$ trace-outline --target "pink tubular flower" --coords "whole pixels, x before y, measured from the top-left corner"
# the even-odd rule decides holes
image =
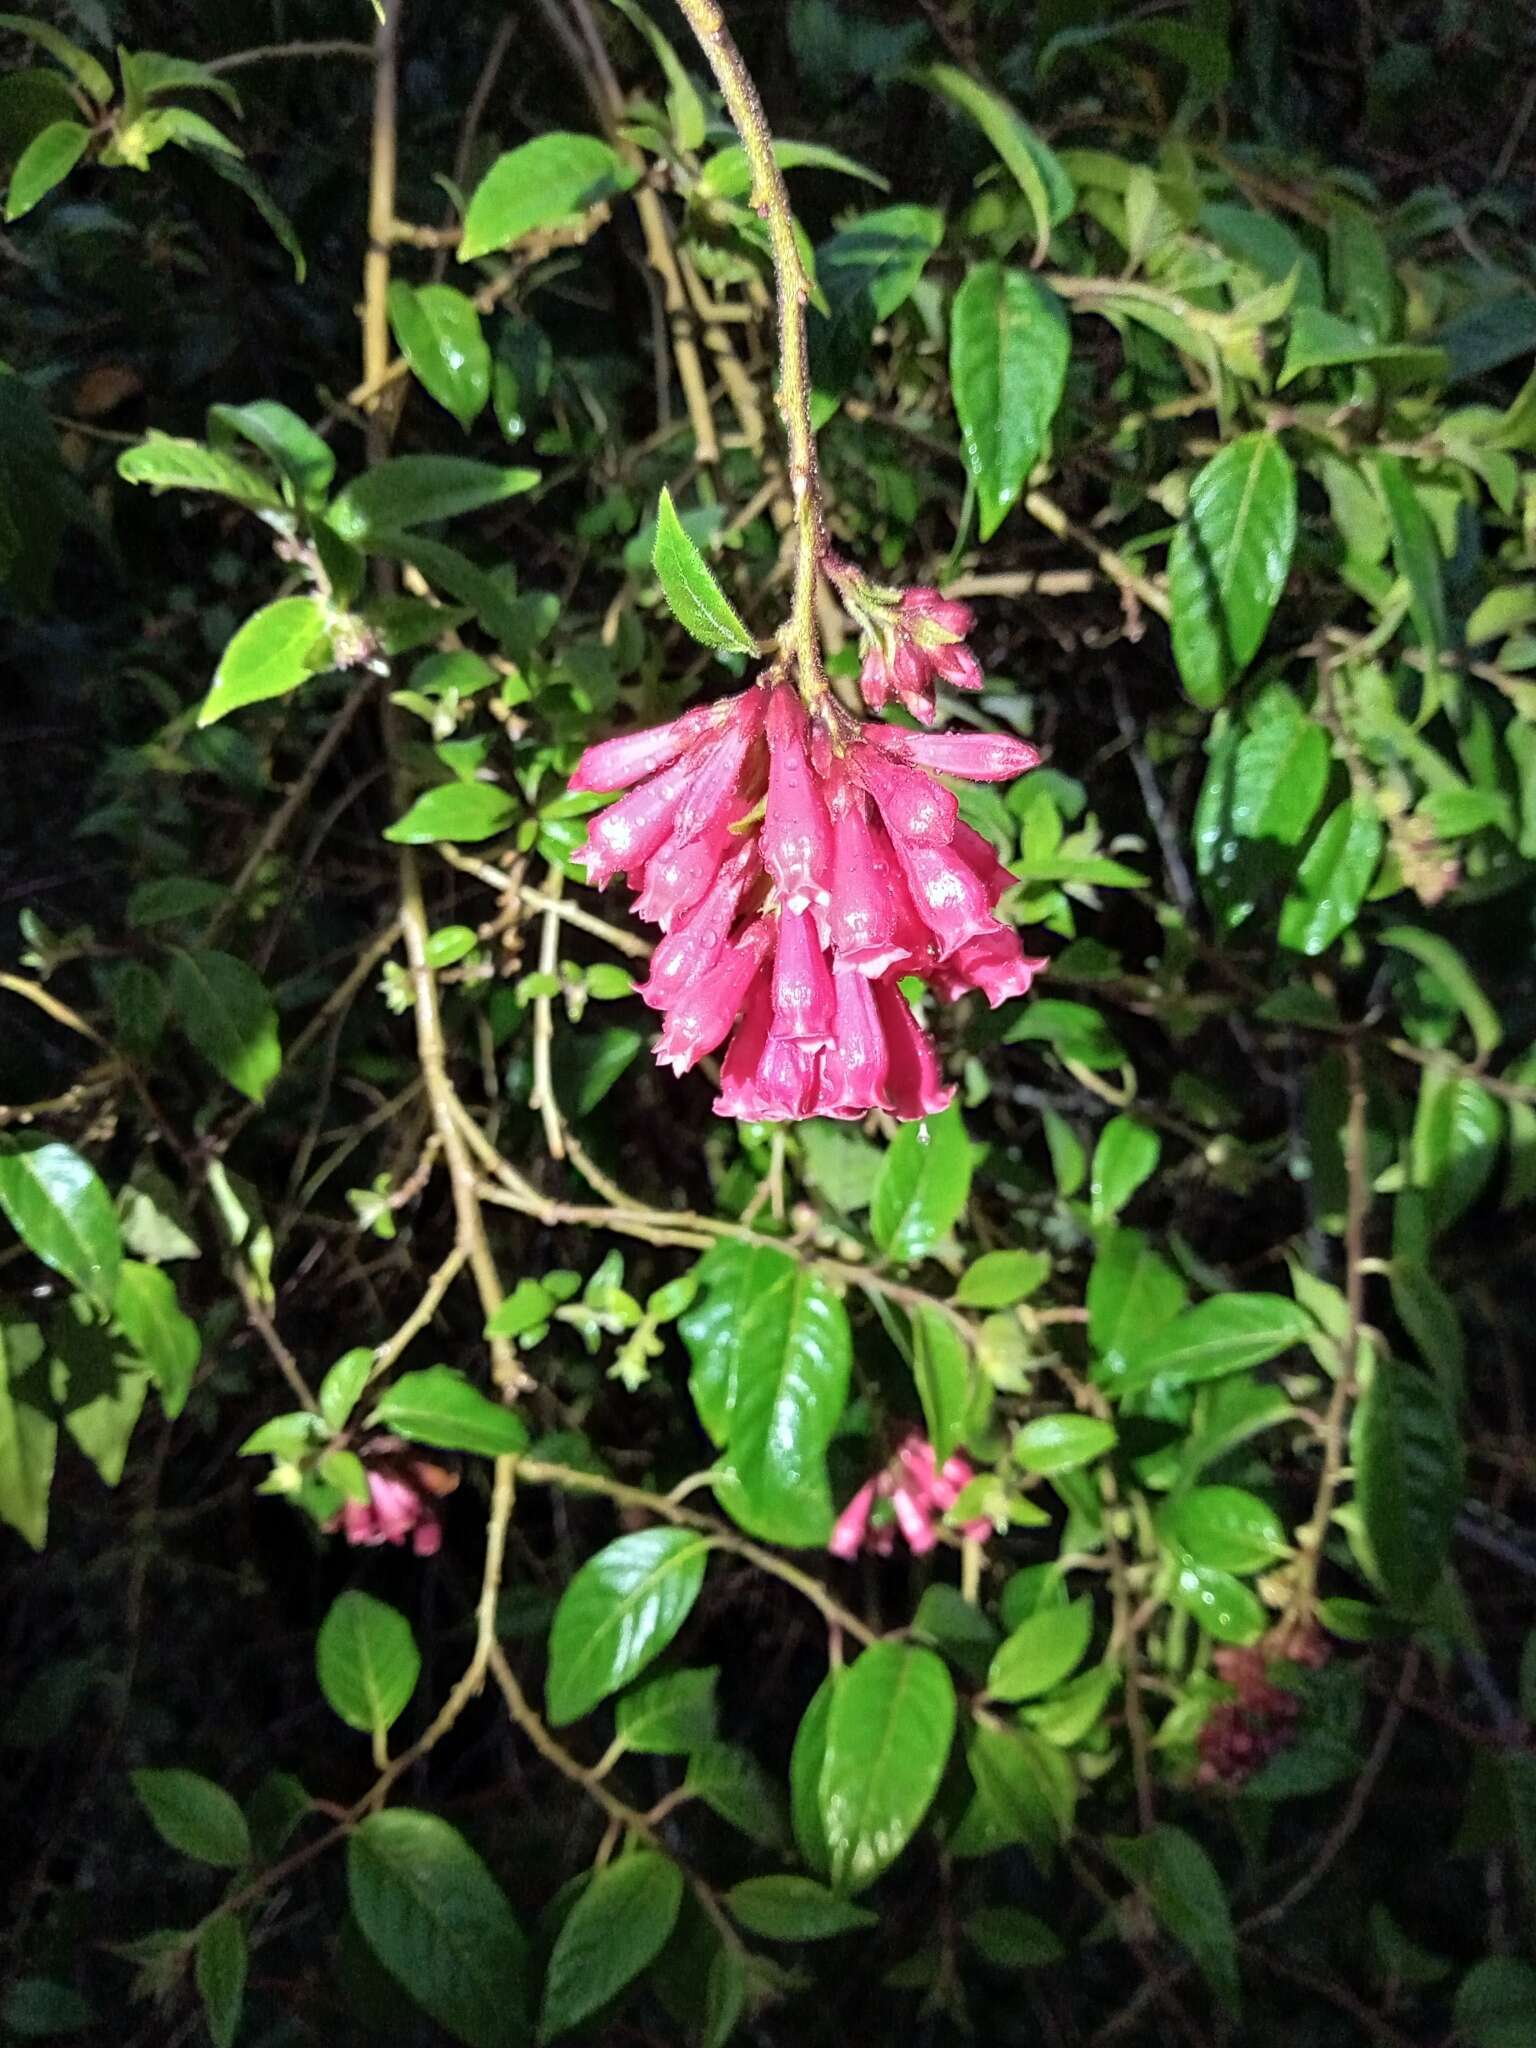
[[[339,1529],[349,1544],[362,1547],[403,1546],[409,1537],[414,1554],[424,1558],[440,1550],[444,1531],[434,1497],[451,1492],[458,1485],[457,1476],[427,1460],[405,1455],[405,1446],[396,1438],[377,1438],[363,1449],[369,1497],[366,1503],[350,1499],[324,1526],[329,1534]]]
[[[872,584],[851,564],[829,554],[822,565],[863,632],[860,687],[868,708],[880,712],[895,696],[918,722],[926,727],[936,720],[935,680],[945,680],[958,689],[979,690],[984,682],[981,666],[965,642],[976,623],[971,608],[925,585],[902,590]]]
[[[891,1462],[857,1491],[837,1519],[827,1547],[832,1555],[849,1560],[865,1548],[879,1555],[890,1555],[897,1529],[913,1555],[924,1555],[936,1548],[938,1526],[975,1474],[967,1459],[955,1453],[938,1468],[932,1444],[914,1431],[903,1440]],[[982,1542],[992,1533],[992,1523],[983,1518],[963,1525],[963,1536]],[[888,1502],[892,1520],[876,1518],[881,1502]]]
[[[861,1117],[874,1108],[908,1120],[942,1111],[951,1100],[932,1045],[897,982],[914,975],[945,1001],[979,989],[992,1005],[1026,992],[1043,963],[1026,955],[1013,928],[994,914],[1014,878],[987,840],[959,817],[957,799],[935,776],[998,782],[1038,764],[1037,750],[1008,735],[917,733],[856,722],[825,693],[808,709],[781,672],[772,670],[735,698],[691,712],[654,733],[631,733],[588,749],[571,780],[574,790],[623,785],[628,792],[592,820],[578,858],[598,887],[622,873],[636,893],[636,912],[664,932],[639,995],[663,1014],[655,1058],[681,1075],[727,1041],[717,1113],[752,1121]],[[953,654],[970,612],[930,591],[879,593],[862,584],[867,604],[906,621],[892,688],[908,702],[935,654]]]

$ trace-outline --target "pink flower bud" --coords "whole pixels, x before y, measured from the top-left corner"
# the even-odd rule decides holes
[[[1026,956],[1016,931],[999,923],[994,931],[973,939],[958,947],[933,972],[934,989],[947,1000],[956,1000],[973,989],[983,993],[994,1010],[1004,1001],[1029,994],[1035,978],[1049,964],[1045,959]]]
[[[654,1052],[658,1064],[671,1066],[675,1074],[685,1073],[724,1041],[736,1020],[754,978],[768,953],[773,936],[769,919],[758,919],[729,947],[711,971],[687,989],[666,1016],[665,1026]]]
[[[901,1532],[914,1556],[924,1555],[935,1548],[937,1539],[930,1519],[905,1487],[898,1485],[892,1492],[891,1501]]]
[[[826,805],[813,770],[807,746],[805,714],[791,686],[781,684],[774,689],[768,709],[767,730],[770,752],[769,778],[762,836],[762,862],[793,911],[828,902],[832,836]]]
[[[827,1547],[831,1554],[843,1559],[852,1559],[863,1545],[876,1497],[876,1482],[872,1479],[858,1490],[838,1517]]]
[[[984,685],[984,674],[978,659],[963,642],[930,649],[930,661],[933,671],[954,687],[966,691],[980,691]]]
[[[859,675],[860,688],[865,703],[871,710],[880,711],[888,704],[893,691],[893,682],[883,653],[877,648],[871,648],[864,658]]]
[[[878,981],[872,985],[876,1008],[885,1036],[889,1056],[887,1096],[892,1113],[908,1121],[944,1111],[954,1097],[954,1088],[941,1085],[934,1048],[918,1023],[907,1000],[892,981]]]
[[[586,865],[588,882],[599,888],[620,871],[635,873],[659,849],[674,827],[676,809],[690,781],[690,765],[685,758],[647,781],[589,822],[587,840],[571,858]]]
[[[934,935],[941,961],[971,939],[1001,929],[992,915],[987,889],[955,848],[897,839],[894,846],[920,919]]]
[[[695,839],[683,841],[674,832],[650,860],[643,870],[644,887],[633,906],[636,916],[667,931],[701,902],[729,854],[743,843],[742,835],[731,832],[728,823],[722,821]]]
[[[957,600],[947,599],[935,588],[928,586],[914,586],[903,592],[900,609],[911,619],[929,622],[958,641],[967,638],[975,625],[975,614],[969,606]]]
[[[851,758],[857,776],[872,795],[894,840],[934,846],[946,845],[953,836],[959,812],[955,796],[922,770],[892,758],[885,749],[862,745],[856,748]]]
[[[961,779],[980,782],[1011,780],[1040,764],[1038,749],[1010,735],[986,733],[913,733],[898,728],[871,724],[862,728],[865,739],[898,759],[930,772],[950,774]]]
[[[649,978],[635,992],[653,1008],[664,1010],[677,1002],[682,993],[715,967],[725,950],[741,895],[757,863],[755,847],[748,841],[728,860],[698,906],[655,948]]]
[[[569,789],[578,792],[601,792],[622,790],[664,768],[722,723],[722,706],[714,705],[694,708],[669,724],[626,733],[586,748],[569,780]]]
[[[830,1043],[835,1008],[832,976],[810,914],[786,908],[781,912],[772,986],[773,1012],[772,1035],[813,1048]]]
[[[739,809],[737,794],[747,756],[756,736],[749,722],[738,719],[717,742],[693,750],[684,764],[692,771],[684,797],[678,805],[674,828],[678,840],[685,842],[703,834]]]

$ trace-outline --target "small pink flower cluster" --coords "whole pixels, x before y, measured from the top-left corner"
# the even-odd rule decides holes
[[[587,749],[570,780],[572,791],[631,792],[593,819],[577,858],[596,887],[623,873],[636,893],[635,912],[664,931],[640,995],[665,1018],[655,1058],[681,1075],[737,1031],[725,1057],[717,1114],[755,1121],[860,1117],[876,1106],[907,1120],[945,1108],[954,1091],[941,1085],[935,1051],[897,984],[908,973],[925,978],[946,1001],[979,988],[993,1005],[1026,993],[1043,962],[1025,956],[1016,933],[992,913],[1013,878],[984,838],[959,819],[956,800],[933,771],[973,780],[1009,780],[1038,763],[1037,750],[1008,735],[919,733],[855,721],[826,696],[808,713],[793,686],[773,672],[736,697]]]
[[[855,566],[830,553],[823,556],[822,567],[861,629],[863,660],[859,680],[865,703],[880,712],[895,698],[924,727],[935,723],[935,687],[939,680],[965,691],[980,691],[984,679],[980,663],[966,643],[976,621],[971,608],[929,586],[890,588],[869,584]]]
[[[364,1547],[403,1546],[408,1538],[417,1557],[433,1556],[442,1548],[443,1528],[435,1498],[455,1490],[457,1476],[423,1459],[397,1455],[405,1448],[395,1439],[379,1439],[363,1454],[380,1460],[366,1466],[369,1501],[350,1500],[325,1526],[328,1534],[340,1530],[348,1544]]]
[[[932,1444],[914,1431],[905,1439],[890,1464],[861,1487],[838,1517],[827,1548],[834,1556],[851,1560],[862,1548],[882,1557],[893,1553],[898,1528],[913,1555],[924,1555],[936,1547],[936,1527],[975,1475],[967,1459],[955,1453],[939,1467]],[[982,1519],[964,1525],[962,1534],[982,1541],[994,1532],[991,1521]],[[890,1515],[875,1513],[881,1502],[889,1502]]]

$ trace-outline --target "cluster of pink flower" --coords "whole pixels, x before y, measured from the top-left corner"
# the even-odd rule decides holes
[[[862,1116],[876,1106],[907,1120],[945,1108],[953,1092],[941,1084],[935,1052],[897,984],[908,973],[924,978],[947,1001],[974,987],[996,1004],[1027,992],[1043,962],[1026,957],[1015,931],[992,913],[1013,878],[986,840],[958,818],[956,799],[934,772],[975,780],[1010,780],[1038,762],[1037,750],[1009,735],[921,733],[855,721],[825,693],[809,712],[792,685],[774,671],[736,697],[587,749],[570,781],[575,792],[631,792],[593,819],[577,858],[596,887],[623,873],[636,893],[635,912],[664,931],[640,995],[665,1016],[655,1058],[681,1075],[722,1044],[741,1021],[725,1058],[717,1113],[752,1121]]]
[[[914,1555],[924,1555],[937,1545],[936,1527],[975,1475],[966,1458],[955,1453],[939,1467],[932,1444],[914,1432],[905,1439],[890,1464],[861,1487],[838,1517],[827,1548],[833,1555],[850,1560],[862,1549],[883,1557],[892,1554],[898,1530]],[[964,1536],[982,1540],[993,1533],[991,1521],[983,1519],[963,1525]],[[889,1513],[880,1511],[880,1504],[889,1502]]]
[[[397,1438],[378,1438],[363,1450],[369,1495],[367,1503],[350,1499],[326,1525],[327,1534],[340,1530],[349,1544],[363,1547],[402,1546],[409,1537],[415,1556],[433,1556],[440,1550],[444,1532],[435,1499],[455,1490],[458,1476],[426,1460],[410,1456]]]
[[[1196,1783],[1207,1786],[1241,1784],[1294,1741],[1301,1705],[1299,1694],[1271,1681],[1270,1670],[1274,1659],[1316,1668],[1328,1660],[1328,1644],[1319,1633],[1311,1632],[1264,1645],[1220,1648],[1213,1653],[1212,1667],[1217,1677],[1235,1689],[1236,1698],[1216,1704],[1201,1727],[1197,1741]]]

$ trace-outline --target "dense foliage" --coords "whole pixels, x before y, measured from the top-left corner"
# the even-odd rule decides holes
[[[1536,1492],[1528,1322],[1536,1172],[1536,286],[1531,32],[1519,8],[1109,1],[541,1],[522,9],[348,0],[64,0],[1,19],[0,600],[9,650],[0,943],[0,1567],[4,1573],[5,2038],[242,2043],[800,2040],[1527,2044],[1536,2039]]]

